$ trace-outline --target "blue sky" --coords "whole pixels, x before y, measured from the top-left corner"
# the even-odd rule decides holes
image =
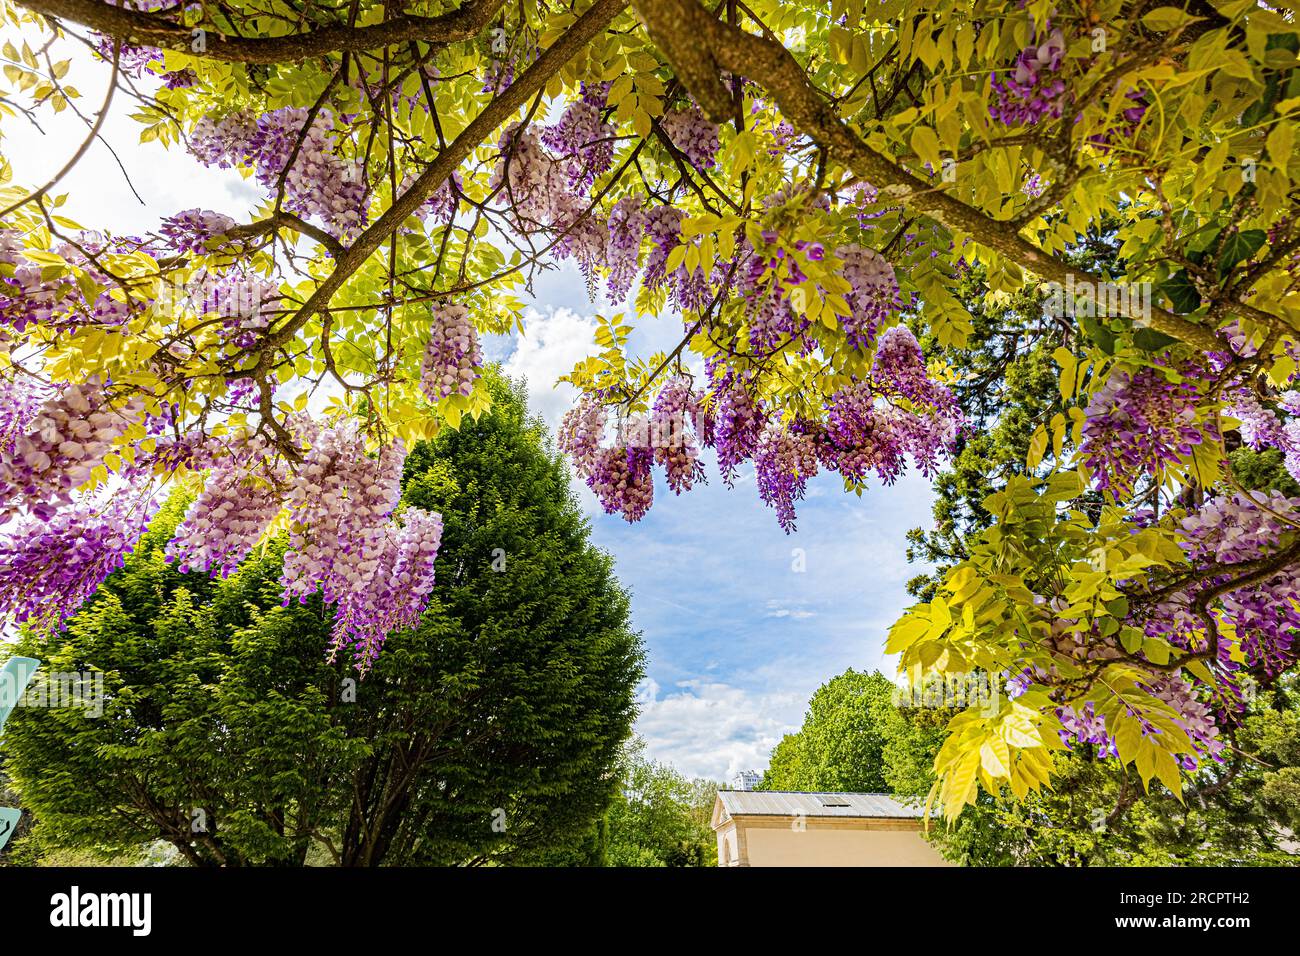
[[[787,536],[757,496],[751,469],[744,469],[731,490],[720,481],[714,461],[707,459],[708,484],[676,497],[657,479],[654,508],[637,525],[603,513],[589,491],[579,483],[580,499],[592,519],[594,541],[615,556],[619,577],[632,593],[634,624],[642,632],[649,656],[637,728],[652,755],[671,762],[684,772],[724,780],[739,769],[764,769],[774,743],[800,723],[808,698],[820,683],[850,667],[894,671],[882,653],[886,630],[909,602],[905,582],[922,569],[905,562],[906,530],[929,523],[931,496],[928,480],[910,475],[889,488],[875,486],[861,497],[844,492],[840,477],[829,473],[813,480],[799,509],[798,531]],[[581,276],[566,263],[537,281],[524,337],[488,343],[488,356],[502,360],[507,371],[527,378],[530,403],[553,427],[576,393],[554,382],[594,347],[594,314],[611,312],[608,302],[590,303]],[[629,344],[643,354],[674,346],[682,330],[677,316],[644,318]]]
[[[813,481],[799,510],[798,532],[787,536],[756,495],[749,470],[728,491],[708,460],[709,484],[677,498],[658,482],[655,507],[637,526],[603,514],[585,486],[579,499],[592,518],[594,542],[615,556],[619,578],[632,594],[633,616],[648,651],[647,679],[641,688],[638,727],[652,756],[672,763],[685,773],[723,780],[739,769],[762,769],[779,737],[800,725],[808,697],[820,683],[849,667],[894,669],[883,657],[884,633],[909,602],[904,582],[921,569],[906,564],[904,536],[909,527],[929,524],[930,489],[920,476],[908,476],[889,488],[874,487],[860,498],[843,492],[839,477],[826,474]],[[140,145],[128,103],[120,102],[103,129],[144,202],[135,199],[107,149],[97,142],[57,190],[73,197],[62,212],[89,228],[110,227],[121,232],[153,230],[161,217],[198,206],[245,218],[260,197],[258,188],[230,171],[204,169],[177,148],[167,152],[155,143]],[[573,397],[572,391],[554,382],[594,347],[594,313],[610,311],[607,304],[589,302],[583,280],[570,265],[537,277],[524,337],[486,342],[487,356],[528,381],[530,403],[553,427]],[[18,184],[38,185],[78,147],[85,130],[67,112],[39,133],[18,117],[4,121],[5,150]],[[641,320],[630,345],[645,353],[674,345],[682,329],[678,318],[668,316]],[[71,50],[76,59],[70,79],[83,92],[86,108],[102,99],[104,67]]]

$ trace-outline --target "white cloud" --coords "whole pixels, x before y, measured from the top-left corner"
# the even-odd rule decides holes
[[[802,606],[800,602],[792,603],[771,599],[766,602],[765,617],[783,618],[804,619],[815,617],[817,613]]]
[[[559,383],[558,379],[571,371],[576,363],[595,351],[595,317],[582,315],[569,308],[552,308],[543,310],[528,308],[525,313],[526,334],[515,337],[513,350],[501,366],[509,376],[526,378],[526,393],[530,412],[541,416],[554,436],[562,416],[577,400],[578,392],[570,383]],[[571,483],[584,514],[595,515],[603,510],[589,487],[571,474]]]
[[[575,364],[595,350],[595,317],[581,315],[567,308],[552,308],[545,311],[529,308],[525,314],[525,334],[518,337],[514,351],[503,365],[504,371],[511,376],[526,378],[529,406],[533,412],[541,415],[553,432],[558,426],[561,417],[577,398],[577,391],[568,383],[557,383],[558,378],[572,371]]]
[[[645,740],[650,757],[669,763],[685,775],[725,782],[739,770],[766,768],[771,751],[784,734],[800,726],[806,695],[794,692],[755,693],[721,682],[692,680],[677,683],[677,689],[662,695],[659,683],[647,679],[637,691],[641,712],[635,731]]]
[[[248,214],[264,197],[263,192],[234,171],[202,167],[179,143],[166,148],[156,141],[140,143],[141,124],[130,118],[137,106],[119,89],[100,134],[103,138],[92,143],[85,155],[52,190],[53,195],[68,193],[68,202],[58,212],[89,229],[105,229],[117,234],[136,234],[156,229],[160,218],[193,207],[209,208],[237,217]],[[40,130],[19,116],[4,119],[4,156],[12,163],[15,183],[27,188],[42,184],[74,154],[87,136],[87,127],[71,109],[55,116],[46,110],[39,114]],[[71,67],[63,82],[77,88],[82,94],[76,105],[89,116],[100,108],[112,69],[77,43],[67,39],[56,41],[49,52],[53,59],[70,59]],[[136,81],[144,89],[157,81]],[[2,34],[7,38],[15,35],[10,29]]]

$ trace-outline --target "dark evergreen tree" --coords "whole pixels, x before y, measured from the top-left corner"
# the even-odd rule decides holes
[[[64,632],[43,642],[28,637],[18,649],[44,660],[47,671],[104,671],[106,699],[100,718],[74,709],[21,708],[7,724],[6,767],[37,823],[34,839],[42,846],[119,850],[161,837],[196,865],[299,865],[310,861],[348,865],[418,865],[591,860],[600,850],[581,852],[615,796],[619,750],[630,734],[643,653],[609,557],[594,548],[561,463],[539,422],[528,418],[521,389],[493,374],[493,412],[413,449],[405,470],[403,504],[441,511],[445,525],[434,598],[416,631],[391,636],[373,670],[361,678],[347,661],[325,660],[332,615],[319,601],[280,607],[280,546],[263,548],[224,582],[176,571],[161,552],[185,502],[171,502],[122,571],[112,576]]]

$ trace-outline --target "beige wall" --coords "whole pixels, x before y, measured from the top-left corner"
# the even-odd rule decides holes
[[[804,829],[792,829],[790,817],[742,817],[729,819],[718,829],[719,865],[780,866],[949,866],[919,832],[919,822],[854,818],[819,819],[810,818],[800,822]]]

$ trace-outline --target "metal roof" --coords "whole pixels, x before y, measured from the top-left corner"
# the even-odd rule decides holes
[[[891,795],[875,793],[826,793],[779,791],[749,791],[719,790],[718,795],[728,816],[792,816],[798,814],[810,817],[851,817],[920,819],[923,815],[923,806],[919,803],[900,800]]]

